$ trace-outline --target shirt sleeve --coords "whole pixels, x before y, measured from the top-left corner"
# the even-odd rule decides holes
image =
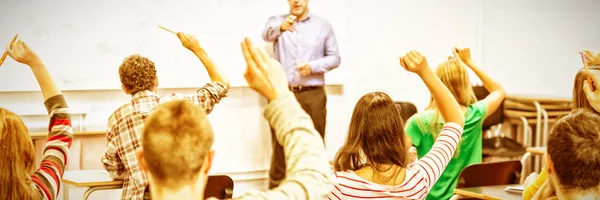
[[[417,119],[419,115],[417,114],[418,115],[413,115],[413,116],[409,118],[405,124],[404,130],[406,135],[410,137],[412,141],[412,145],[416,147],[419,147],[421,143],[421,140],[423,136],[423,134],[420,130],[417,123]]]
[[[73,135],[73,131],[71,125],[71,116],[66,102],[63,95],[58,95],[48,98],[44,103],[49,114],[50,121],[48,130],[49,132],[40,168],[32,175],[32,180],[42,196],[42,199],[52,200],[56,198],[60,189],[62,177],[67,164],[68,150],[71,146]]]
[[[319,200],[326,199],[333,187],[331,179],[333,172],[327,158],[322,138],[315,129],[311,119],[301,107],[292,93],[281,96],[269,103],[265,110],[265,116],[274,129],[278,141],[284,148],[286,168],[286,177],[277,188],[263,192],[252,192],[239,198],[241,199],[310,199]]]
[[[541,172],[533,183],[523,191],[523,200],[529,200],[533,198],[533,197],[538,191],[542,185],[546,182],[547,178],[547,174],[545,168],[542,168]]]
[[[324,30],[325,38],[325,48],[324,57],[314,60],[310,61],[309,64],[313,73],[325,73],[330,71],[338,67],[341,63],[341,59],[336,37],[332,27],[330,23],[326,23]]]
[[[474,110],[481,115],[484,120],[485,120],[485,116],[487,115],[487,106],[485,102],[483,101],[479,101],[473,104],[473,106]]]
[[[219,103],[222,98],[226,97],[229,90],[229,88],[222,84],[217,82],[209,83],[195,92],[195,93],[186,94],[172,93],[174,94],[164,96],[159,99],[160,103],[168,102],[174,100],[186,100],[190,101],[195,104],[201,106],[206,109],[205,110],[208,115],[213,109],[216,104]]]
[[[452,157],[462,136],[463,127],[455,123],[449,122],[444,124],[439,135],[431,149],[427,154],[418,161],[415,166],[419,174],[425,178],[425,184],[429,187],[427,188],[432,188],[435,183],[438,179]]]
[[[114,116],[110,116],[107,127],[107,147],[105,152],[101,160],[104,168],[109,174],[111,178],[116,179],[123,179],[125,172],[125,168],[123,163],[118,155],[118,147],[120,146],[118,143],[118,138],[116,134],[113,129],[115,122]]]

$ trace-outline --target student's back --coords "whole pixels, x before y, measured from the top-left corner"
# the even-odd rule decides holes
[[[469,165],[482,162],[482,124],[486,115],[486,104],[482,102],[478,102],[467,107],[465,115],[465,122],[463,134],[457,150],[447,165],[451,167],[446,168],[430,192],[428,196],[434,199],[445,199],[453,194],[454,187],[456,186],[460,172]],[[417,150],[417,155],[419,159],[425,156],[432,148],[436,139],[431,129],[420,129],[416,121],[423,121],[425,126],[430,126],[435,117],[433,111],[426,111],[415,115],[408,120],[405,126],[405,133],[412,139],[413,143]],[[438,127],[441,126],[442,122],[438,122]]]
[[[460,173],[466,166],[481,162],[482,156],[482,128],[483,122],[487,117],[498,109],[504,98],[504,92],[501,86],[493,80],[482,71],[478,67],[470,58],[470,50],[467,48],[462,49],[458,48],[454,48],[454,56],[444,63],[440,64],[436,70],[436,74],[452,94],[456,101],[462,106],[465,119],[464,132],[457,149],[455,155],[451,158],[447,169],[441,174],[440,178],[431,189],[426,199],[448,199],[453,195],[453,191],[457,183]],[[411,137],[413,144],[417,150],[417,156],[421,158],[431,151],[434,144],[438,136],[437,133],[440,132],[443,121],[439,116],[437,103],[432,99],[429,106],[425,112],[418,113],[409,119],[405,125],[405,131],[407,135]],[[482,80],[484,86],[490,93],[487,97],[478,102],[471,87],[466,66],[473,70],[478,77]]]

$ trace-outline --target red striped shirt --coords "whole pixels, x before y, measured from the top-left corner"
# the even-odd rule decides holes
[[[329,199],[420,199],[424,199],[432,186],[433,186],[449,162],[455,151],[462,134],[463,128],[457,124],[453,123],[446,123],[429,153],[407,168],[405,179],[401,184],[393,186],[376,184],[361,178],[352,171],[336,172],[337,182],[334,189],[330,192]]]

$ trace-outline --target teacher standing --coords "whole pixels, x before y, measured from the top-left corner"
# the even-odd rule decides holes
[[[339,50],[333,29],[329,21],[323,18],[316,16],[309,12],[308,5],[309,0],[288,0],[290,8],[289,14],[270,17],[262,34],[263,40],[274,43],[275,57],[283,66],[288,78],[289,87],[302,107],[312,119],[315,127],[323,139],[325,134],[327,96],[324,88],[325,82],[324,74],[340,65]],[[269,188],[276,188],[285,177],[285,162],[283,149],[276,139],[271,128],[272,137],[273,153],[269,175]]]

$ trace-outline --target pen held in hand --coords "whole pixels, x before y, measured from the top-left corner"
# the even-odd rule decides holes
[[[160,28],[171,33],[176,34],[177,34],[177,33],[171,30],[161,26],[157,26]]]
[[[0,66],[2,65],[8,54],[8,53],[6,50],[0,59]],[[18,34],[16,34],[12,40],[10,44],[11,48],[12,46],[18,37]]]

